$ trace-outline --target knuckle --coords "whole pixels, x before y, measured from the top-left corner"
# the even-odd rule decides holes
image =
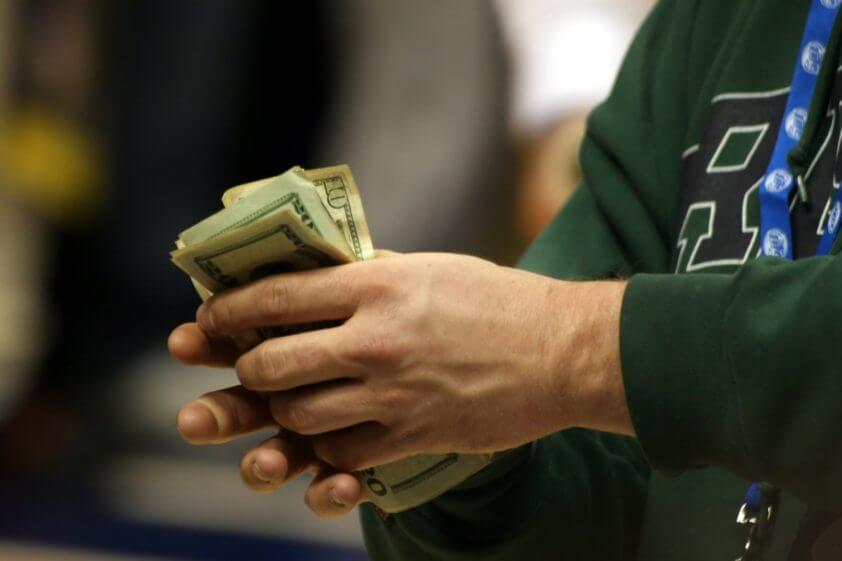
[[[376,397],[379,407],[382,411],[384,421],[394,420],[401,412],[405,413],[413,408],[414,401],[403,388],[384,388],[376,393]]]
[[[261,302],[265,315],[272,318],[281,317],[291,312],[291,295],[288,283],[281,279],[276,278],[267,282],[264,289],[265,293],[262,295]]]
[[[285,402],[279,402],[277,406],[277,410],[273,410],[273,414],[278,422],[283,426],[300,434],[307,435],[313,434],[317,432],[318,424],[318,414],[310,404],[305,400],[289,400]]]
[[[230,301],[226,298],[214,298],[208,302],[208,321],[214,330],[224,332],[233,326],[233,316]]]
[[[273,346],[267,344],[261,346],[256,349],[255,360],[255,375],[258,385],[270,384],[278,379],[285,365],[286,355],[283,351],[273,348]]]
[[[400,275],[390,264],[382,262],[372,261],[365,264],[368,268],[365,276],[362,280],[361,289],[366,300],[390,300],[399,293],[401,285],[405,280],[404,275]]]
[[[235,370],[240,383],[246,388],[255,390],[266,389],[277,377],[277,372],[282,366],[277,363],[284,361],[282,353],[274,352],[268,344],[262,344],[239,358],[235,364]]]
[[[387,331],[373,331],[365,336],[359,338],[349,353],[351,360],[358,363],[380,365],[387,365],[400,360],[402,353],[402,348],[397,336]]]

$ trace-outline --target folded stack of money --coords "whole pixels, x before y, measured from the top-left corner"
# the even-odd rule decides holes
[[[201,298],[205,299],[218,292],[270,275],[336,265],[373,258],[374,250],[358,190],[347,165],[310,170],[295,167],[278,176],[231,188],[224,193],[222,201],[225,208],[181,233],[171,254],[173,262],[189,276]],[[372,468],[356,474],[365,489],[369,499],[385,512],[399,512],[431,500],[474,474],[491,461],[491,454],[466,455],[448,454],[444,455],[420,455]],[[285,331],[269,329],[237,338],[237,343],[245,347],[251,346],[268,337],[282,335]]]

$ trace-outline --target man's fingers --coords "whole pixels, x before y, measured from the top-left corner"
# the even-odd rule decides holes
[[[359,303],[360,291],[357,286],[357,263],[340,266],[271,276],[245,286],[230,289],[207,300],[197,311],[197,321],[202,330],[210,334],[221,335],[230,335],[256,328],[344,319],[351,316]]]
[[[355,476],[349,473],[336,472],[328,468],[323,468],[312,481],[305,494],[305,502],[312,511],[321,517],[328,518],[340,516],[347,514],[357,505],[364,502],[365,498],[361,484]]]
[[[356,380],[341,380],[332,382],[307,386],[288,391],[270,394],[270,410],[275,421],[281,426],[303,435],[311,435],[324,433],[341,429],[377,419],[372,392],[365,384]]]
[[[192,444],[213,444],[226,442],[267,427],[274,426],[267,399],[261,395],[247,390],[240,386],[208,393],[182,407],[178,414],[178,428],[184,438]]]
[[[338,472],[320,462],[314,457],[307,441],[299,436],[283,431],[279,435],[267,440],[246,454],[241,463],[241,475],[244,482],[251,490],[262,493],[272,492],[306,471],[317,471],[316,476],[306,491],[305,502],[318,515],[324,517],[334,517],[346,514],[365,499],[362,486],[353,474]]]
[[[243,481],[251,489],[257,492],[272,492],[285,483],[295,478],[306,470],[315,469],[317,463],[308,443],[296,435],[283,431],[282,433],[265,441],[244,455],[240,468]]]
[[[196,323],[185,323],[173,330],[168,339],[168,349],[172,356],[181,362],[188,365],[201,365],[223,367],[232,367],[242,351],[238,350],[229,339],[211,339],[200,329]]]
[[[342,326],[295,334],[265,341],[240,357],[235,366],[238,377],[243,386],[256,391],[281,391],[340,378],[357,376],[359,367],[344,359],[341,350],[347,343],[347,329]]]

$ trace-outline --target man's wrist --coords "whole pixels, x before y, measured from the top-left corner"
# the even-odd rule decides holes
[[[621,434],[634,435],[634,430],[629,413],[622,373],[620,354],[620,321],[622,304],[627,280],[591,282],[565,282],[560,290],[561,320],[564,325],[555,361],[555,375],[561,377],[566,390],[562,393],[566,397],[560,405],[565,411],[560,412],[565,428],[575,426]]]

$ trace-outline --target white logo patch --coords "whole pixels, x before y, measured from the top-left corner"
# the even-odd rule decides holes
[[[763,241],[763,254],[768,256],[785,257],[788,253],[789,245],[789,241],[786,234],[781,230],[776,228],[772,228],[765,234]]]
[[[842,217],[842,202],[836,201],[829,214],[827,224],[828,229],[831,233],[835,233],[838,227],[840,222],[840,217]]]
[[[803,69],[810,74],[818,75],[825,52],[825,47],[820,41],[810,41],[805,47],[802,53],[801,60]]]
[[[791,185],[793,177],[786,169],[778,168],[769,173],[765,180],[764,185],[767,192],[772,193],[778,193],[784,191]]]
[[[801,138],[808,114],[807,110],[802,107],[798,107],[791,110],[787,116],[785,122],[785,129],[786,133],[792,140],[799,141]]]
[[[842,0],[820,0],[822,5],[827,8],[832,9],[838,8],[842,3]]]

